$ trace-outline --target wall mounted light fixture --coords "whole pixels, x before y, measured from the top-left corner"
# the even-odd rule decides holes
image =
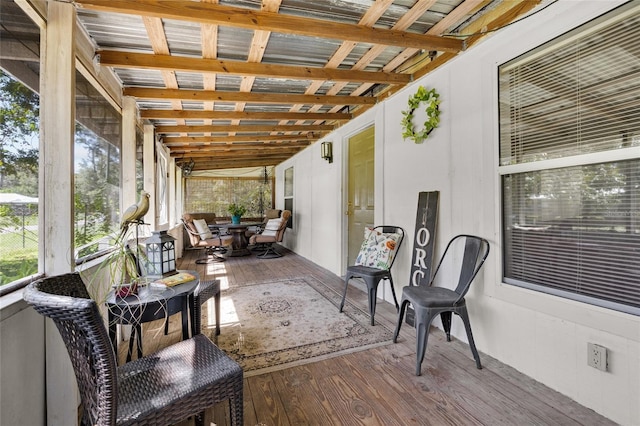
[[[332,146],[332,142],[322,142],[321,147],[321,157],[326,160],[330,163],[332,163],[333,159]]]

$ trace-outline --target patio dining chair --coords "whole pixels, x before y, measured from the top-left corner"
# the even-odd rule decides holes
[[[436,316],[440,314],[447,341],[452,341],[450,336],[452,313],[456,314],[463,320],[470,348],[474,357],[478,369],[482,368],[480,358],[475,346],[465,300],[465,296],[469,289],[471,284],[483,265],[489,253],[490,247],[489,243],[486,239],[475,236],[462,234],[454,237],[450,240],[438,264],[428,285],[410,286],[403,287],[401,302],[397,323],[392,342],[396,343],[406,309],[409,302],[415,311],[415,321],[417,352],[416,373],[419,377],[426,349],[431,323]],[[451,266],[454,273],[453,278],[457,278],[457,284],[454,290],[443,287],[436,287],[432,285],[443,265]]]
[[[363,280],[367,287],[369,312],[371,325],[373,326],[377,300],[377,291],[380,281],[388,279],[396,308],[398,310],[398,304],[395,292],[391,270],[397,253],[404,237],[404,229],[398,226],[377,226],[373,228],[365,228],[365,237],[354,265],[348,266],[345,277],[345,286],[339,312],[343,312],[349,281],[353,278],[359,278]]]
[[[197,425],[204,425],[204,410],[222,401],[229,400],[231,424],[241,426],[243,422],[243,369],[205,336],[200,334],[118,367],[115,354],[96,302],[91,299],[79,274],[71,273],[45,278],[31,283],[24,289],[24,300],[35,308],[37,312],[52,319],[56,325],[66,346],[75,373],[82,405],[82,425],[110,425],[175,424],[193,416]]]
[[[204,250],[204,255],[195,261],[196,264],[203,264],[213,262],[221,262],[227,260],[216,253],[219,251],[226,251],[226,248],[232,244],[232,237],[227,235],[222,235],[218,232],[214,235],[208,228],[199,230],[196,226],[195,220],[190,220],[188,216],[182,218],[183,225],[188,235],[190,244],[192,248]]]
[[[291,215],[291,211],[287,210],[283,210],[280,218],[270,219],[265,226],[261,233],[251,236],[248,244],[255,245],[263,245],[266,249],[261,253],[256,256],[262,259],[268,259],[282,257],[282,254],[276,251],[273,244],[282,242],[284,234],[287,228],[287,223]]]

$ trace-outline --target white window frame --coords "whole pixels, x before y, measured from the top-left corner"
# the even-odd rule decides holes
[[[504,242],[504,221],[502,215],[505,201],[502,194],[503,186],[503,176],[505,175],[556,169],[561,168],[639,159],[640,152],[637,146],[633,147],[564,157],[518,164],[499,166],[499,147],[500,141],[497,137],[495,154],[497,173],[497,190],[499,205],[497,228],[500,241]],[[640,309],[605,301],[566,292],[557,292],[545,286],[533,284],[507,282],[503,274],[505,262],[504,253],[501,252],[497,263],[502,285],[509,288],[508,292],[498,291],[504,299],[514,300],[511,290],[519,288],[524,291],[533,290],[538,294],[545,295],[559,295],[571,301],[584,302],[606,309],[610,309],[635,315],[640,315]],[[573,29],[570,34],[575,37],[574,33],[581,36],[587,32],[592,31],[596,26],[607,25],[611,22],[620,19],[619,15],[608,14],[593,22],[591,28],[586,28],[578,34]],[[550,46],[544,50],[556,48],[557,44],[567,42],[560,39],[555,43],[551,40],[541,43],[540,46]],[[498,107],[496,107],[496,134],[500,134],[501,127],[499,123],[500,116]],[[495,106],[499,103],[499,84],[495,85]],[[501,64],[496,64],[495,68],[496,76],[499,75]]]

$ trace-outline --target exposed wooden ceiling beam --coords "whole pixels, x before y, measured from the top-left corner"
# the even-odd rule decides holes
[[[155,129],[156,133],[164,134],[167,133],[194,133],[247,132],[301,132],[324,131],[331,131],[335,127],[331,125],[198,125],[194,126],[184,125],[176,126],[157,126]]]
[[[191,150],[195,151],[206,150],[244,150],[248,149],[255,150],[262,150],[277,149],[299,147],[305,147],[315,142],[315,140],[294,140],[292,141],[262,141],[240,142],[229,143],[225,142],[211,142],[204,144],[192,144],[186,143],[178,144],[170,149],[173,151],[180,151]]]
[[[135,1],[117,0],[75,0],[76,4],[88,9],[180,20],[245,28],[252,30],[263,30],[333,39],[345,40],[374,44],[382,44],[390,46],[412,47],[420,49],[454,52],[463,51],[464,42],[456,39],[384,29],[324,20],[306,18],[297,16],[227,6],[216,4],[186,1],[166,0],[139,0]]]
[[[295,153],[306,146],[300,146],[296,147],[284,148],[268,150],[225,150],[221,149],[211,150],[205,150],[191,151],[185,150],[181,152],[174,152],[172,151],[170,155],[178,160],[194,159],[198,162],[206,161],[208,159],[212,159],[224,157],[251,158],[258,156],[262,158],[269,156],[289,156],[294,153]]]
[[[136,69],[174,70],[188,72],[219,73],[238,75],[258,76],[272,78],[284,78],[310,80],[324,80],[365,82],[391,84],[407,84],[412,80],[412,76],[407,74],[309,67],[260,63],[251,63],[236,61],[178,56],[160,55],[111,50],[99,50],[100,65],[119,68]]]
[[[154,53],[162,55],[169,55],[170,51],[164,30],[162,19],[147,16],[142,18],[146,30]],[[164,83],[167,88],[176,89],[179,87],[174,70],[162,70],[161,72]],[[180,100],[172,100],[171,103],[173,109],[182,109],[182,104]],[[185,124],[182,120],[179,124]]]
[[[271,31],[259,30],[255,30],[251,43],[247,60],[247,62],[257,63],[262,62],[271,35]],[[283,0],[262,0],[261,9],[263,11],[277,13]],[[244,76],[240,84],[239,92],[252,92],[253,86],[256,80],[257,76]],[[243,111],[246,106],[246,102],[237,102],[235,108],[236,111]],[[238,120],[234,120],[231,124],[239,124]]]
[[[418,0],[396,23],[392,29],[394,30],[403,31],[410,27],[416,20],[423,16],[426,11],[433,6],[436,0]],[[380,55],[386,50],[386,46],[382,45],[374,45],[361,57],[356,64],[352,66],[351,70],[363,70]],[[340,92],[346,86],[346,82],[339,82],[334,84],[326,93],[328,95],[334,95]],[[350,94],[356,96],[367,91],[372,85],[371,83],[365,83]],[[369,107],[361,107],[359,113],[360,114]],[[410,49],[415,52],[418,49]],[[310,111],[314,111],[314,106]]]
[[[278,155],[270,155],[242,156],[240,157],[232,155],[213,156],[213,157],[202,159],[197,163],[198,165],[205,164],[212,162],[218,162],[225,161],[230,162],[232,161],[236,163],[243,162],[248,162],[254,160],[270,161],[273,164],[281,162],[287,159],[292,155],[296,154],[297,152],[291,153],[285,153]]]
[[[139,111],[141,118],[148,119],[194,119],[232,120],[236,119],[257,121],[262,120],[289,120],[304,121],[309,120],[344,121],[351,120],[354,116],[350,113],[326,113],[318,112],[314,113],[296,112],[281,112],[275,111],[271,112],[231,111],[212,111],[190,110],[169,110],[148,109]]]
[[[321,135],[319,132],[318,134],[294,135],[249,135],[231,136],[217,137],[213,136],[195,137],[184,136],[176,137],[167,137],[163,138],[163,143],[167,146],[178,146],[174,144],[202,144],[220,142],[225,142],[229,143],[238,142],[257,142],[280,141],[317,140]]]
[[[204,58],[214,59],[217,58],[218,32],[218,25],[212,24],[201,24],[201,34],[202,56]],[[216,73],[202,73],[203,87],[206,90],[216,90]],[[215,106],[213,102],[205,102],[203,106],[205,110],[213,110]],[[203,0],[204,2],[213,3],[218,3],[218,0]],[[210,124],[209,120],[204,124]]]
[[[123,94],[126,96],[130,96],[142,99],[176,99],[194,101],[244,102],[253,103],[286,104],[300,103],[305,104],[338,105],[372,105],[376,103],[376,98],[369,96],[337,96],[315,95],[306,95],[271,93],[257,93],[209,91],[204,90],[163,89],[130,87],[124,89]]]
[[[193,170],[196,171],[207,170],[228,169],[237,168],[252,167],[275,166],[288,158],[280,159],[268,159],[240,160],[242,161],[234,160],[222,160],[209,162],[205,162],[201,164],[196,164]]]
[[[500,28],[508,24],[518,17],[521,16],[539,4],[542,0],[510,0],[512,1],[503,2],[479,19],[462,28],[461,34],[470,34],[465,40],[468,48],[479,41],[493,30]],[[444,53],[415,73],[416,78],[423,76],[457,56],[450,53]]]

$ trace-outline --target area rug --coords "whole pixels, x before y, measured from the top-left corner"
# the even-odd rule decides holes
[[[222,291],[221,312],[222,333],[217,338],[217,344],[243,367],[246,376],[256,375],[390,343],[393,333],[381,324],[371,326],[368,312],[359,309],[347,301],[341,314],[338,309],[342,296],[316,279],[304,277],[279,281],[252,283]]]

